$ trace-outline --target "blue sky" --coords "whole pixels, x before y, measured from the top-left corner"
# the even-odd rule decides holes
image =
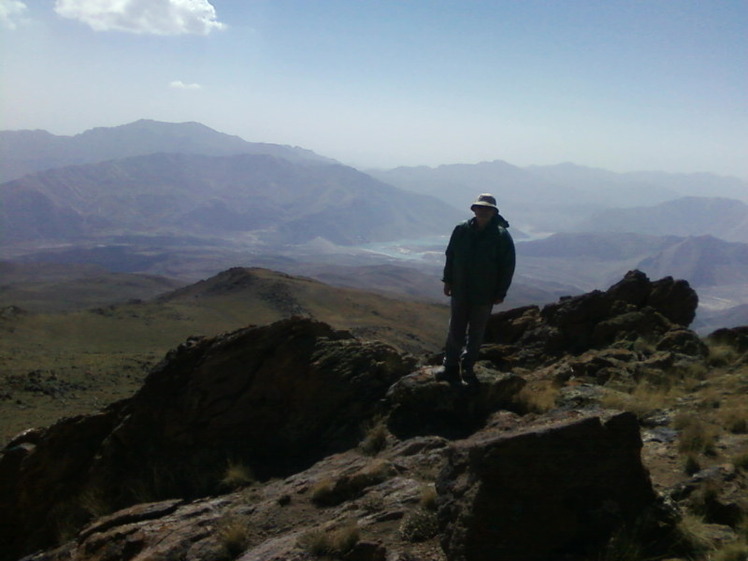
[[[618,171],[659,170],[675,172],[705,171],[748,179],[748,0],[605,0],[487,1],[397,0],[0,0],[0,129],[42,129],[69,136],[97,126],[114,126],[145,118],[174,122],[195,121],[251,141],[297,145],[361,168],[468,163],[499,159],[520,166],[566,162]]]

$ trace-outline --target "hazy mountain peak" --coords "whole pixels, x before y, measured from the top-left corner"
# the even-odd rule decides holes
[[[241,154],[265,154],[295,162],[336,163],[335,160],[318,155],[307,149],[276,144],[248,142],[237,136],[222,133],[198,122],[171,123],[146,119],[142,119],[131,123],[112,127],[97,127],[73,136],[58,136],[45,131],[0,131],[0,181],[8,181],[33,172],[73,165],[99,162],[157,153],[176,153],[218,156]]]

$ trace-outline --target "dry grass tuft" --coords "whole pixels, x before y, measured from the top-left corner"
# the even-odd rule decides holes
[[[429,510],[419,507],[410,511],[404,516],[399,528],[400,536],[405,540],[411,542],[420,542],[428,540],[435,536],[438,532],[438,524],[436,514],[433,510]]]
[[[312,489],[311,488],[310,498],[313,503],[320,505],[335,504],[332,500],[335,492],[336,480],[331,477],[326,477],[316,482]]]
[[[380,421],[370,427],[361,443],[359,447],[364,454],[371,456],[375,456],[386,448],[389,434],[386,424],[382,421]]]
[[[702,559],[704,554],[712,550],[714,545],[712,541],[709,537],[706,523],[698,516],[691,514],[686,514],[680,521],[677,528],[679,539],[678,545],[680,549],[690,553],[693,557],[689,556],[689,558]]]
[[[711,557],[710,556],[711,561],[748,561],[748,545],[745,540],[741,540],[732,544],[728,544],[715,551]]]
[[[218,537],[222,546],[230,557],[234,558],[245,551],[249,545],[250,541],[250,529],[248,521],[245,517],[237,516],[229,516],[219,522],[217,530]]]
[[[738,351],[733,346],[724,344],[708,344],[709,351],[708,362],[709,365],[715,367],[721,367],[728,366],[735,363],[739,359],[740,355]]]
[[[312,489],[310,497],[312,502],[320,506],[333,506],[345,501],[357,498],[368,487],[379,484],[395,474],[395,468],[391,463],[385,460],[375,460],[356,472],[349,475],[342,475],[336,479],[330,478],[325,478],[319,481]]]
[[[634,387],[629,394],[617,392],[606,393],[601,401],[604,407],[623,410],[632,413],[641,419],[655,411],[668,408],[681,393],[675,387],[653,386],[645,382],[641,382]]]
[[[736,404],[719,410],[718,417],[723,427],[729,432],[736,434],[744,434],[748,433],[748,410]]]
[[[78,498],[78,503],[83,510],[88,513],[94,518],[96,518],[110,514],[114,509],[104,495],[103,491],[100,489],[91,489],[89,488],[81,493]]]
[[[222,487],[233,490],[248,486],[254,483],[256,480],[251,468],[239,462],[229,461],[220,483]]]
[[[656,350],[656,343],[649,338],[639,337],[632,343],[632,350],[640,353],[646,355],[652,355]]]
[[[680,431],[678,439],[678,451],[684,454],[702,454],[713,455],[716,451],[717,431],[706,423],[703,419],[693,414],[685,413],[676,416],[673,422],[673,427]]]
[[[737,454],[733,457],[732,462],[737,468],[742,470],[748,472],[748,450],[747,450]]]
[[[514,402],[518,409],[524,413],[537,413],[541,414],[552,410],[555,406],[557,397],[560,390],[552,381],[545,380],[534,384],[529,384],[521,389],[514,398]]]
[[[687,380],[694,384],[704,380],[708,377],[710,370],[708,366],[701,362],[687,362],[689,363],[677,365],[676,371],[683,380]]]
[[[425,485],[421,490],[419,502],[419,506],[424,509],[432,511],[436,511],[437,507],[437,503],[438,495],[434,486],[435,485]]]
[[[298,545],[310,554],[321,557],[323,556],[342,557],[352,550],[356,545],[360,538],[359,529],[355,522],[352,522],[335,529],[327,530],[320,528],[308,531],[299,538]]]
[[[684,472],[688,475],[693,475],[699,472],[702,468],[697,456],[692,453],[688,453],[685,459],[683,468]]]

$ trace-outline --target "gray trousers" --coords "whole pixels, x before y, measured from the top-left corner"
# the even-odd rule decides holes
[[[458,372],[460,364],[464,372],[472,369],[478,356],[479,350],[484,338],[485,329],[491,314],[493,304],[477,305],[471,305],[462,299],[451,297],[451,314],[445,348],[444,366],[447,371]]]

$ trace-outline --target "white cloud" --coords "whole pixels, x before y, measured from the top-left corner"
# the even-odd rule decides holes
[[[208,0],[55,0],[55,10],[60,16],[81,21],[97,31],[122,31],[140,34],[172,35],[189,34],[206,35],[212,31],[224,29],[225,25],[217,20],[215,8]]]
[[[197,83],[185,83],[180,80],[177,80],[170,82],[169,87],[177,89],[182,89],[193,90],[200,89],[203,87]]]
[[[17,0],[0,0],[0,26],[9,29],[16,29],[19,23],[23,22],[24,18],[23,17],[27,7],[24,2]]]

